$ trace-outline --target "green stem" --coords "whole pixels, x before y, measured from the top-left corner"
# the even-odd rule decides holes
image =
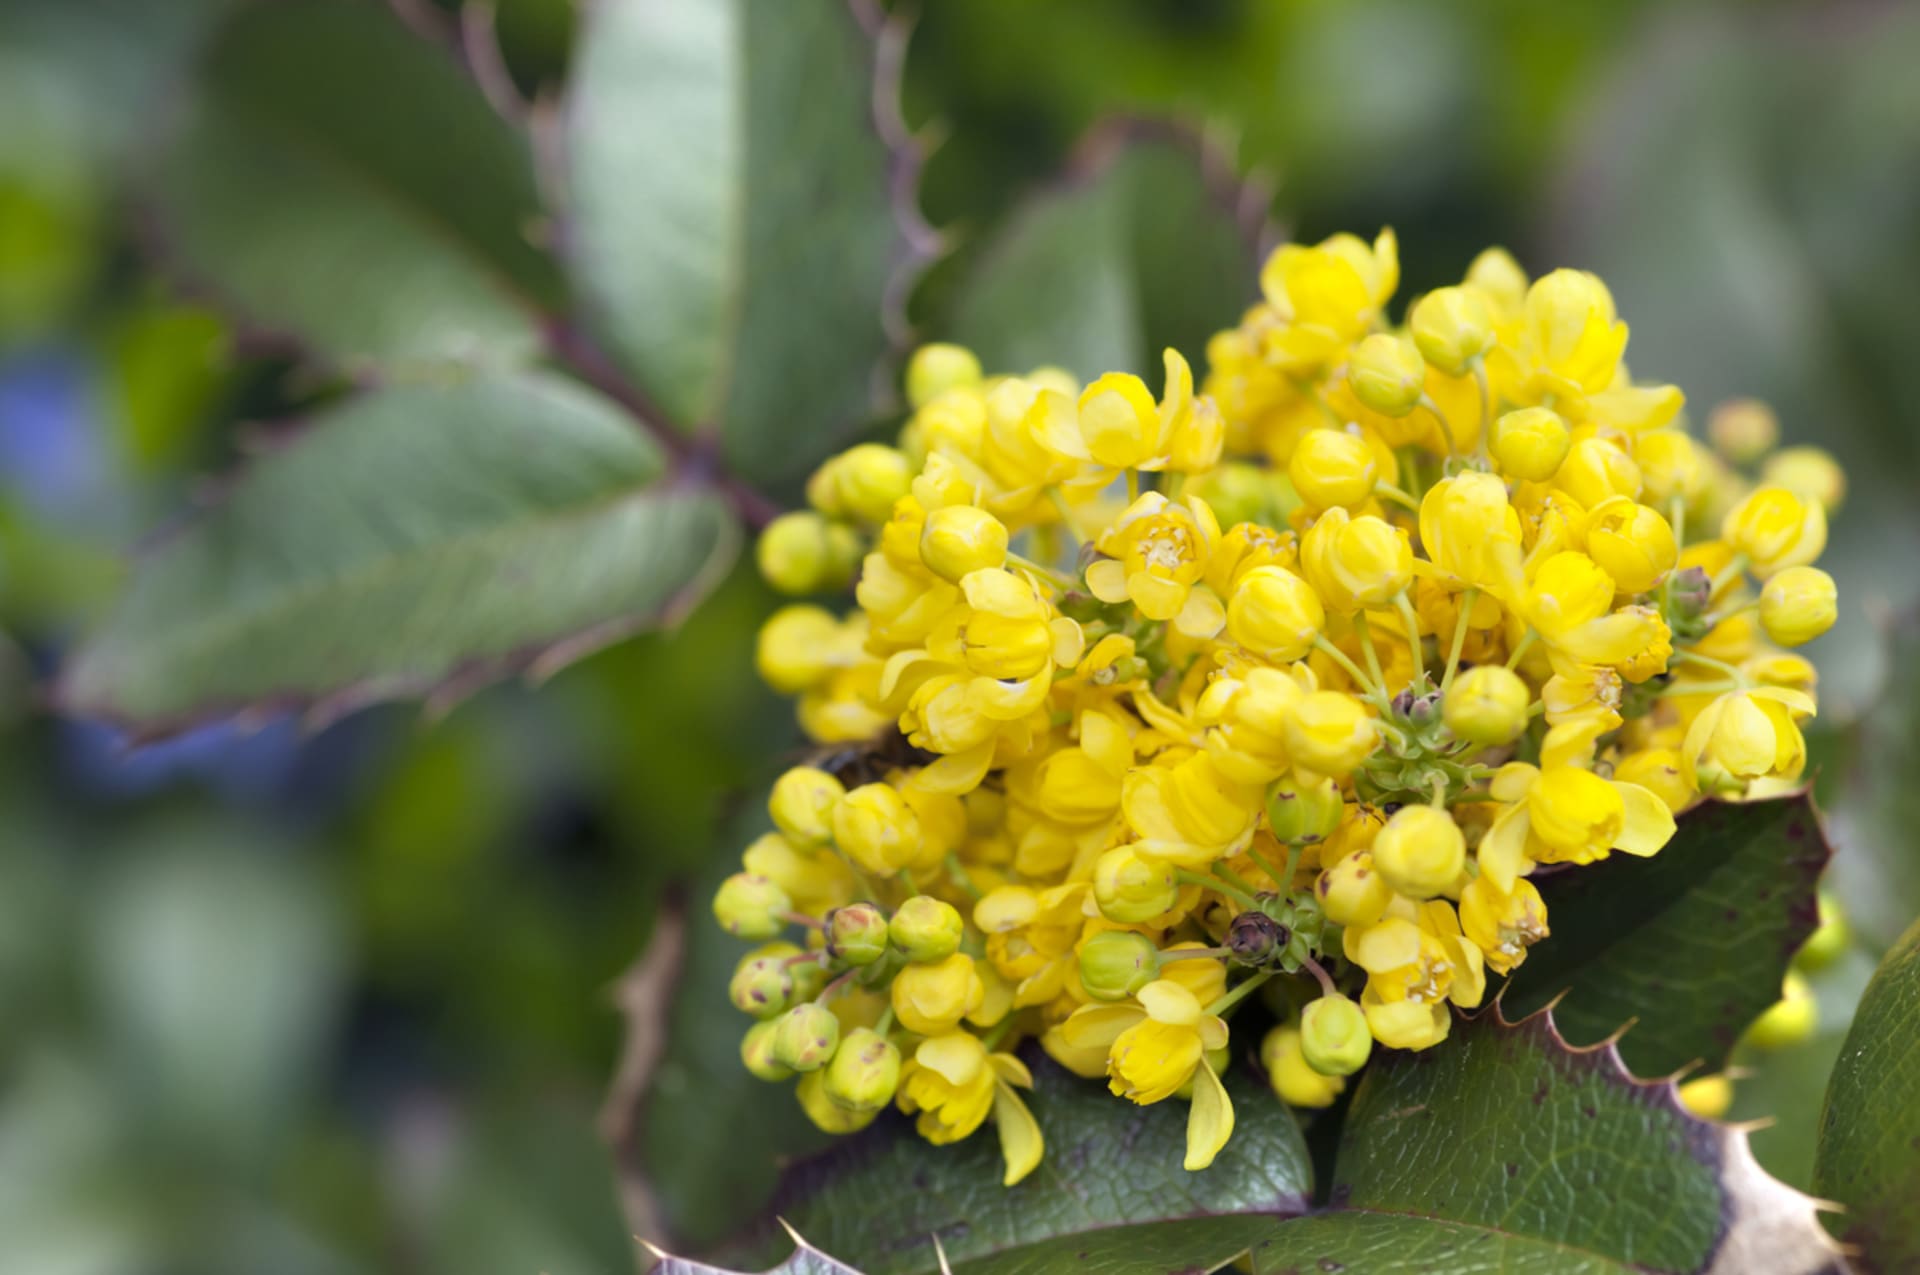
[[[1158,956],[1158,964],[1162,966],[1173,961],[1188,959],[1219,959],[1233,955],[1232,949],[1224,946],[1193,949],[1181,949],[1161,952]]]
[[[1272,879],[1282,891],[1289,889],[1290,874],[1283,877],[1263,854],[1250,846],[1246,853],[1261,870]]]
[[[1744,686],[1745,676],[1739,668],[1731,664],[1687,650],[1675,650],[1671,657],[1672,662],[1690,663],[1710,668],[1726,674]]]
[[[1006,555],[1006,561],[1009,565],[1021,567],[1041,576],[1060,588],[1069,589],[1075,588],[1078,582],[1068,573],[1010,551]]]
[[[1529,629],[1510,654],[1504,666],[1510,670],[1516,668],[1521,659],[1537,637],[1536,631]]]
[[[1140,493],[1140,483],[1138,470],[1130,467],[1126,471],[1126,479],[1129,503],[1138,500]]]
[[[1729,680],[1709,683],[1671,683],[1660,692],[1660,696],[1675,695],[1719,694],[1748,689],[1743,683]]]
[[[1422,685],[1426,677],[1418,623],[1408,592],[1404,589],[1394,600],[1406,626],[1406,634],[1414,671],[1414,676],[1411,685]]]
[[[1449,472],[1454,459],[1458,454],[1457,444],[1446,416],[1431,396],[1423,393],[1418,406],[1425,408],[1433,417],[1441,433],[1446,446],[1447,459],[1443,464],[1443,473]]]
[[[1346,671],[1356,684],[1366,689],[1377,702],[1384,702],[1385,696],[1383,689],[1369,679],[1366,673],[1324,636],[1315,638],[1315,647],[1338,664]]]
[[[884,1037],[888,1034],[894,1024],[894,1012],[890,1002],[884,1010],[874,1029],[877,1034]]]
[[[957,853],[950,851],[945,858],[945,865],[952,883],[975,900],[982,898],[982,892],[971,882]]]
[[[1478,590],[1470,587],[1459,596],[1459,612],[1440,689],[1443,694],[1449,689],[1456,674],[1472,610],[1478,598]]]
[[[1251,898],[1256,897],[1260,892],[1258,887],[1240,877],[1221,863],[1216,863],[1211,870],[1213,874],[1221,880],[1228,883]]]
[[[1413,496],[1398,487],[1384,482],[1377,482],[1375,488],[1375,494],[1382,496],[1416,513],[1419,511],[1419,503]]]
[[[1316,978],[1322,989],[1323,995],[1331,997],[1341,995],[1332,979],[1323,967],[1310,956],[1304,956],[1302,960],[1303,967]]]
[[[1257,974],[1247,979],[1206,1006],[1204,1012],[1211,1015],[1222,1015],[1247,996],[1271,979],[1275,971],[1269,970]]]
[[[994,1050],[1010,1031],[1014,1023],[1014,1015],[1010,1014],[993,1027],[981,1043],[990,1052]]]
[[[1243,904],[1251,906],[1253,902],[1252,896],[1236,888],[1217,878],[1182,869],[1176,871],[1176,880],[1183,884],[1196,885],[1215,892],[1235,897]]]
[[[1049,487],[1047,493],[1059,516],[1060,522],[1074,554],[1078,555],[1083,539],[1074,523],[1074,515],[1058,487]]]
[[[1365,611],[1359,611],[1355,617],[1355,626],[1359,636],[1364,656],[1374,685],[1383,698],[1386,693],[1386,683],[1371,635],[1370,626]]]

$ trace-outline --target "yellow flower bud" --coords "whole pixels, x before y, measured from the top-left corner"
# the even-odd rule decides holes
[[[1784,568],[1811,564],[1825,548],[1827,533],[1826,513],[1819,502],[1803,501],[1783,487],[1760,487],[1751,493],[1728,513],[1722,523],[1721,538],[1737,552],[1746,554],[1754,574],[1763,579]]]
[[[1663,508],[1676,499],[1689,504],[1699,497],[1707,485],[1709,470],[1698,446],[1690,436],[1677,429],[1662,429],[1639,435],[1634,441],[1634,458],[1641,471],[1643,483],[1643,498]]]
[[[1392,891],[1376,868],[1369,849],[1347,855],[1322,871],[1315,885],[1315,893],[1328,920],[1343,926],[1364,928],[1379,921],[1392,901]]]
[[[816,1003],[809,1002],[793,1007],[776,1022],[771,1044],[771,1055],[775,1062],[794,1071],[813,1071],[825,1066],[839,1045],[839,1021],[829,1009]]]
[[[1335,507],[1321,516],[1301,541],[1300,558],[1303,573],[1328,608],[1344,615],[1386,604],[1401,593],[1413,579],[1413,556],[1407,532],[1371,515],[1350,519],[1345,510]]]
[[[1677,561],[1678,549],[1671,526],[1656,510],[1625,497],[1614,497],[1591,511],[1587,535],[1587,554],[1610,575],[1623,593],[1645,593],[1658,585]]]
[[[857,1132],[873,1122],[879,1110],[863,1112],[852,1111],[833,1100],[825,1091],[825,1071],[816,1070],[802,1075],[795,1086],[796,1097],[809,1120],[824,1132],[841,1135]]]
[[[830,675],[834,667],[834,652],[840,633],[840,622],[823,608],[810,605],[790,605],[775,612],[760,629],[756,650],[756,667],[763,680],[778,693],[792,695],[808,690]]]
[[[1357,1072],[1370,1056],[1373,1040],[1363,1012],[1354,1001],[1344,995],[1328,994],[1307,1005],[1302,1013],[1300,1029],[1302,1056],[1310,1068],[1324,1076],[1344,1077]]]
[[[1277,664],[1299,660],[1311,649],[1325,623],[1325,610],[1319,595],[1299,576],[1277,565],[1249,569],[1238,581],[1228,605],[1227,630],[1233,641],[1250,652]]]
[[[1106,851],[1096,863],[1093,889],[1097,907],[1107,919],[1122,924],[1135,924],[1149,920],[1170,910],[1178,900],[1178,885],[1174,867],[1166,863],[1145,858],[1129,847],[1121,846]]]
[[[1495,342],[1492,311],[1482,293],[1467,287],[1443,287],[1426,294],[1413,308],[1409,317],[1409,326],[1415,345],[1424,360],[1445,375],[1458,377],[1465,374],[1472,362],[1487,352]]]
[[[854,561],[845,551],[845,544],[836,533],[836,526],[818,513],[808,510],[781,514],[762,531],[756,545],[756,562],[763,579],[778,592],[798,596],[841,589],[851,580]]]
[[[1344,778],[1373,752],[1378,739],[1374,722],[1357,698],[1343,693],[1320,691],[1305,696],[1289,718],[1286,733],[1288,750],[1296,764],[1333,779]]]
[[[1849,928],[1838,900],[1825,889],[1818,891],[1818,907],[1819,925],[1807,939],[1795,956],[1794,965],[1801,970],[1817,970],[1830,964],[1841,955],[1851,940]]]
[[[855,966],[871,965],[885,955],[889,942],[890,928],[886,917],[877,906],[869,902],[858,902],[834,910],[826,919],[827,951],[834,958]]]
[[[741,1039],[740,1054],[742,1062],[750,1074],[763,1081],[778,1082],[791,1078],[792,1071],[775,1060],[772,1053],[772,1040],[778,1024],[771,1021],[761,1021],[752,1025]]]
[[[905,456],[899,450],[880,444],[858,444],[832,461],[835,504],[851,517],[876,525],[888,520],[897,501],[908,494],[913,475]]]
[[[1800,973],[1790,971],[1785,978],[1781,998],[1760,1015],[1749,1027],[1743,1037],[1745,1043],[1757,1049],[1772,1051],[1801,1043],[1811,1037],[1818,1024],[1818,1009],[1811,987]]]
[[[1531,693],[1524,680],[1516,673],[1500,665],[1479,665],[1460,674],[1443,698],[1442,711],[1444,723],[1457,738],[1476,744],[1494,746],[1511,742],[1526,730]]]
[[[833,775],[813,767],[799,766],[786,770],[773,785],[769,799],[769,812],[775,824],[791,844],[802,849],[823,845],[832,837],[832,812],[845,793],[844,786]]]
[[[1552,272],[1531,284],[1526,296],[1524,342],[1530,361],[1572,393],[1600,391],[1613,381],[1627,340],[1626,326],[1617,321],[1613,299],[1603,283],[1591,273],[1563,268]]]
[[[1805,739],[1792,714],[1794,709],[1811,713],[1813,701],[1801,692],[1763,687],[1749,691],[1733,691],[1722,695],[1696,716],[1683,743],[1682,762],[1704,792],[1743,788],[1748,781],[1762,777],[1797,778],[1805,764]]]
[[[1731,1081],[1723,1074],[1714,1074],[1695,1078],[1679,1085],[1676,1092],[1680,1101],[1695,1117],[1707,1120],[1716,1120],[1724,1117],[1731,1105],[1734,1094]]]
[[[779,933],[786,923],[779,915],[791,910],[792,902],[786,891],[767,877],[742,872],[731,875],[721,884],[713,900],[713,911],[721,926],[733,935],[752,940],[770,939]]]
[[[1530,481],[1545,481],[1552,478],[1566,458],[1573,441],[1565,423],[1553,410],[1543,407],[1528,407],[1503,414],[1496,423],[1491,445],[1494,457],[1504,474],[1512,478]]]
[[[1389,417],[1405,417],[1418,405],[1424,392],[1426,365],[1415,343],[1403,337],[1385,333],[1376,333],[1366,337],[1353,349],[1348,370],[1348,382],[1355,396],[1367,407]]]
[[[1428,805],[1408,805],[1396,812],[1377,835],[1372,850],[1373,861],[1382,878],[1394,891],[1411,899],[1435,898],[1457,882],[1465,866],[1466,852],[1464,836],[1448,812]]]
[[[911,962],[924,963],[942,960],[957,951],[964,933],[964,923],[959,912],[951,905],[927,895],[914,895],[900,905],[890,923],[889,934],[893,946]]]
[[[1296,1107],[1319,1108],[1330,1106],[1344,1089],[1346,1081],[1338,1076],[1321,1074],[1308,1064],[1303,1053],[1300,1029],[1278,1025],[1270,1030],[1262,1042],[1260,1052],[1262,1064],[1266,1070],[1272,1090],[1281,1100]]]
[[[1300,497],[1316,508],[1357,508],[1370,498],[1379,479],[1379,461],[1363,437],[1342,430],[1314,429],[1300,439],[1288,463],[1288,476]]]
[[[1479,291],[1501,313],[1507,315],[1517,314],[1524,304],[1528,287],[1528,277],[1512,256],[1504,248],[1494,247],[1483,250],[1472,262],[1466,275],[1465,284]]]
[[[1082,986],[1089,996],[1097,1000],[1110,1002],[1125,1000],[1157,977],[1159,952],[1152,940],[1143,934],[1126,930],[1111,930],[1092,935],[1081,946],[1078,958]]]
[[[1846,480],[1844,472],[1832,456],[1816,446],[1796,446],[1779,451],[1768,458],[1761,470],[1761,482],[1765,485],[1783,487],[1804,501],[1821,505],[1829,515],[1839,511],[1846,494]]]
[[[1762,625],[1770,639],[1784,646],[1797,646],[1812,640],[1831,628],[1837,617],[1837,589],[1832,577],[1821,569],[1809,565],[1785,568],[1769,578],[1762,590],[1759,611]]]
[[[899,1050],[883,1036],[869,1028],[861,1027],[848,1032],[825,1070],[824,1088],[827,1096],[843,1107],[856,1112],[878,1111],[891,1101],[897,1088],[901,1069]]]
[[[1584,508],[1593,509],[1615,496],[1633,498],[1638,496],[1642,483],[1637,464],[1618,445],[1596,437],[1579,439],[1569,449],[1566,459],[1554,476],[1555,485],[1565,492]]]
[[[977,388],[982,379],[982,367],[973,352],[961,346],[944,343],[931,343],[917,348],[909,362],[904,376],[909,404],[916,409],[922,408],[949,390]]]
[[[1779,430],[1776,416],[1768,404],[1752,399],[1739,399],[1720,404],[1709,415],[1708,434],[1716,451],[1735,465],[1745,465],[1757,460],[1777,445]]]
[[[833,810],[834,839],[838,846],[863,869],[880,876],[892,876],[913,860],[922,847],[923,835],[919,820],[897,790],[883,783],[871,783],[852,790]]]
[[[972,958],[964,953],[955,952],[942,960],[923,964],[910,964],[896,974],[892,985],[891,1000],[896,1015],[903,1028],[921,1035],[936,1036],[953,1030],[961,1020],[984,1002],[986,991]]]
[[[955,584],[972,571],[1000,567],[1005,563],[1009,538],[1006,527],[991,513],[970,505],[955,505],[930,511],[926,516],[919,544],[920,560],[935,574]]]

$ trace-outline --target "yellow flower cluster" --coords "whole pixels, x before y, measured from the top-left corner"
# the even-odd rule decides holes
[[[988,376],[966,349],[923,347],[907,372],[912,413],[895,446],[863,444],[830,459],[808,483],[809,506],[766,528],[759,562],[773,586],[798,595],[857,585],[848,615],[801,603],[775,613],[760,635],[758,666],[826,752],[780,777],[769,798],[773,823],[714,901],[721,923],[760,946],[741,962],[731,996],[755,1020],[742,1045],[747,1067],[770,1080],[799,1075],[799,1100],[823,1128],[852,1131],[893,1102],[936,1144],[963,1138],[994,1117],[1012,1184],[1043,1155],[1014,1046],[1021,1038],[1136,1104],[1188,1098],[1187,1168],[1210,1164],[1234,1126],[1222,1072],[1234,1015],[1274,1020],[1257,1051],[1278,1096],[1298,1106],[1326,1106],[1376,1047],[1428,1049],[1549,931],[1535,870],[1660,851],[1686,805],[1795,779],[1815,673],[1791,648],[1834,622],[1834,583],[1814,566],[1843,483],[1831,460],[1809,448],[1773,455],[1766,409],[1737,403],[1714,416],[1711,449],[1684,432],[1677,388],[1634,383],[1621,360],[1628,336],[1600,279],[1568,269],[1532,281],[1499,249],[1389,321],[1398,253],[1388,233],[1279,248],[1261,272],[1263,300],[1209,344],[1205,386],[1170,349],[1159,391],[1123,372],[1082,385],[1060,369]]]

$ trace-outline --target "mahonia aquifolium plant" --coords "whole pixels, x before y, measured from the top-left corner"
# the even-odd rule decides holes
[[[1167,350],[1162,388],[1113,372],[1083,386],[1059,369],[988,375],[964,348],[921,348],[906,374],[912,412],[896,447],[863,444],[830,459],[809,481],[809,509],[772,522],[757,549],[773,586],[799,596],[857,584],[850,615],[803,603],[779,610],[759,635],[758,668],[828,753],[779,777],[769,798],[773,822],[714,900],[721,925],[760,946],[740,961],[730,995],[749,1016],[744,1064],[769,1081],[798,1076],[798,1101],[823,1129],[853,1132],[895,1103],[937,1144],[996,1121],[1011,1185],[1044,1155],[1015,1043],[1031,1037],[1060,1064],[1135,1103],[1188,1100],[1186,1168],[1206,1167],[1232,1135],[1235,1114],[1221,1081],[1235,1008],[1260,988],[1285,1019],[1258,1046],[1275,1094],[1297,1107],[1327,1106],[1376,1047],[1428,1049],[1550,930],[1534,869],[1660,852],[1689,803],[1776,791],[1802,772],[1815,671],[1793,648],[1834,622],[1835,584],[1814,565],[1844,481],[1828,456],[1804,447],[1773,454],[1774,420],[1758,403],[1721,408],[1705,448],[1679,427],[1680,390],[1633,383],[1622,360],[1628,332],[1599,278],[1567,268],[1530,282],[1504,250],[1484,252],[1461,283],[1417,298],[1397,328],[1385,316],[1400,273],[1392,232],[1280,247],[1261,271],[1262,301],[1210,342],[1203,393],[1179,351]]]

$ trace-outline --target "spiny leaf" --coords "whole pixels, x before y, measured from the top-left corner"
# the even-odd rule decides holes
[[[320,718],[376,700],[432,693],[448,697],[517,669],[546,672],[616,637],[662,621],[703,594],[736,551],[739,530],[724,503],[707,491],[661,485],[659,451],[615,407],[568,381],[523,374],[438,386],[395,387],[347,401],[253,461],[218,502],[145,555],[119,608],[76,654],[57,692],[65,709],[120,720],[141,734],[162,733],[201,717],[249,708],[311,708]]]
[[[1920,1269],[1920,1137],[1920,1033],[1920,922],[1915,923],[1889,953],[1865,992],[1831,1078],[1824,1105],[1815,1162],[1815,1190],[1848,1210],[1832,1219],[1829,1227],[1859,1251],[1855,1266],[1864,1272],[1893,1272]]]
[[[796,1231],[787,1226],[786,1230],[794,1246],[792,1253],[777,1265],[767,1268],[761,1275],[862,1275],[857,1269],[825,1254],[811,1245]],[[647,1244],[648,1250],[658,1259],[648,1275],[742,1275],[726,1268],[671,1255]]]
[[[1206,340],[1216,331],[1232,324],[1252,298],[1265,199],[1261,191],[1236,185],[1225,161],[1188,133],[1136,121],[1115,121],[1090,133],[1062,185],[1032,197],[986,246],[957,298],[951,327],[953,339],[974,348],[991,370],[1021,371],[1044,364],[1064,366],[1084,379],[1117,369],[1157,378],[1163,348],[1171,345],[1200,367]]]
[[[827,1251],[875,1275],[904,1275],[938,1270],[933,1238],[938,1237],[957,1275],[1013,1275],[1065,1268],[1117,1275],[1212,1269],[1242,1252],[1279,1218],[1304,1212],[1310,1190],[1311,1165],[1294,1116],[1257,1079],[1237,1067],[1227,1077],[1237,1116],[1234,1137],[1209,1169],[1191,1173],[1182,1168],[1187,1103],[1173,1099],[1143,1109],[1111,1095],[1102,1082],[1075,1077],[1034,1049],[1027,1052],[1037,1086],[1027,1101],[1042,1129],[1047,1155],[1033,1175],[1013,1188],[1003,1187],[1000,1151],[990,1126],[956,1145],[935,1148],[916,1135],[906,1118],[891,1113],[865,1133],[789,1172],[774,1208]]]
[[[673,425],[719,429],[730,464],[754,478],[797,473],[865,423],[872,409],[871,385],[891,346],[887,308],[898,292],[896,273],[922,253],[915,222],[901,218],[893,184],[912,161],[890,148],[876,120],[875,50],[846,0],[605,0],[589,10],[571,90],[565,139],[573,212],[570,266],[609,350]]]
[[[1805,794],[1740,804],[1708,802],[1682,816],[1673,840],[1651,859],[1616,854],[1602,863],[1541,879],[1552,932],[1513,976],[1504,1002],[1520,1013],[1537,1008],[1564,991],[1554,1016],[1571,1039],[1590,1044],[1636,1021],[1619,1045],[1623,1058],[1642,1075],[1669,1074],[1698,1061],[1717,1071],[1748,1023],[1776,999],[1790,959],[1817,923],[1815,883],[1831,853],[1809,795]]]
[[[206,286],[246,322],[309,345],[330,361],[405,370],[448,361],[495,364],[524,361],[540,347],[539,314],[559,291],[552,269],[526,236],[539,217],[530,150],[442,51],[415,36],[380,6],[296,0],[244,8],[212,46],[183,119],[159,163],[155,190],[161,247],[189,284]]]
[[[1815,1202],[1766,1176],[1753,1160],[1742,1129],[1698,1120],[1683,1109],[1671,1081],[1642,1082],[1628,1073],[1612,1043],[1582,1049],[1567,1045],[1547,1010],[1511,1025],[1494,1009],[1456,1023],[1452,1038],[1424,1052],[1383,1051],[1372,1063],[1348,1113],[1331,1193],[1332,1212],[1282,1226],[1252,1253],[1256,1275],[1302,1270],[1416,1271],[1496,1268],[1559,1272],[1838,1271],[1836,1252],[1815,1219]]]

